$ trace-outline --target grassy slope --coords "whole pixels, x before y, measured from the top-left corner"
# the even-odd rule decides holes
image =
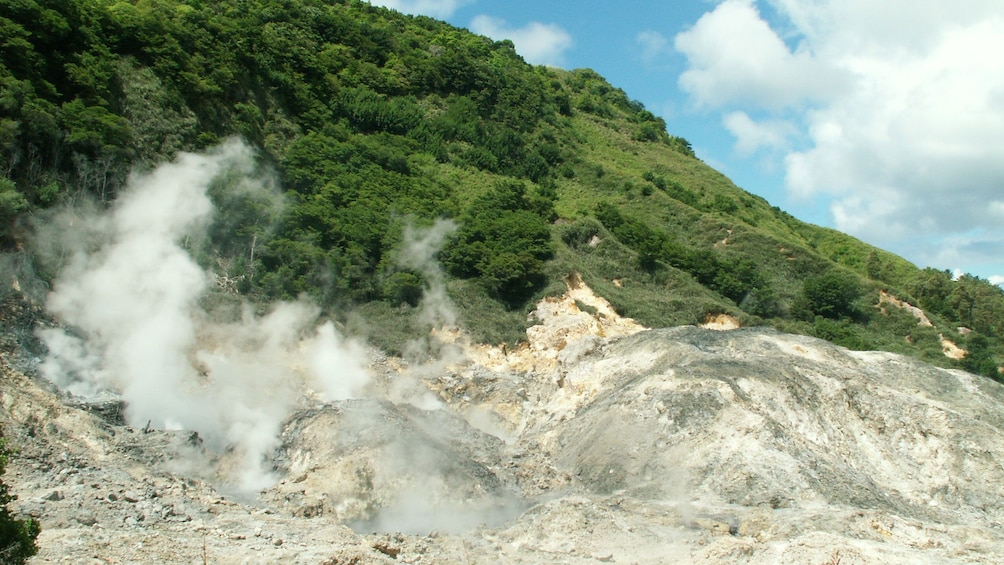
[[[893,309],[877,310],[879,289],[905,296],[903,285],[921,271],[905,260],[839,232],[798,221],[761,198],[741,190],[726,177],[700,161],[656,143],[641,143],[632,139],[623,122],[579,113],[569,124],[579,151],[575,179],[560,179],[557,209],[564,220],[588,216],[600,200],[607,200],[692,245],[716,249],[720,255],[752,258],[763,267],[781,302],[790,304],[798,295],[805,275],[822,272],[835,263],[861,276],[865,292],[857,307],[864,315],[854,323],[858,346],[881,349],[916,356],[943,366],[952,364],[941,352],[939,333],[960,342],[962,336],[944,320],[935,320],[937,328],[921,328],[910,314]],[[556,261],[557,271],[579,269],[587,282],[612,301],[618,310],[651,326],[700,323],[708,313],[723,312],[735,314],[746,324],[769,324],[795,333],[820,334],[814,323],[789,319],[764,320],[744,313],[738,305],[699,285],[690,275],[668,267],[655,275],[633,267],[623,257],[632,253],[608,237],[595,248],[572,249],[563,246]],[[703,210],[687,205],[659,190],[643,195],[644,174],[649,171],[676,182],[697,195],[701,204],[713,202],[717,194],[737,202],[737,211],[730,213]],[[869,256],[877,257],[883,267],[880,281],[868,278],[867,263]]]

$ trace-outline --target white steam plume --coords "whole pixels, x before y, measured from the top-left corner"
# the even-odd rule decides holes
[[[424,276],[426,285],[423,291],[421,321],[435,327],[456,327],[458,316],[454,305],[447,295],[444,272],[436,258],[446,238],[458,228],[452,220],[438,219],[431,228],[418,229],[409,224],[404,230],[404,240],[398,262],[403,267],[419,271]]]
[[[410,341],[405,345],[404,356],[410,363],[409,370],[396,379],[390,391],[390,398],[396,402],[405,402],[424,410],[440,409],[443,404],[421,382],[421,377],[441,373],[447,365],[460,363],[466,358],[462,348],[441,338],[442,333],[450,333],[457,328],[459,318],[456,307],[448,295],[445,274],[436,256],[441,249],[446,238],[458,228],[452,220],[439,219],[429,228],[417,228],[410,224],[406,225],[403,235],[403,241],[397,255],[397,265],[422,273],[424,284],[418,320],[433,330],[431,335]]]
[[[262,488],[274,480],[261,464],[277,444],[281,424],[307,387],[317,388],[324,400],[344,399],[358,394],[367,381],[363,349],[342,339],[330,321],[313,330],[319,309],[304,301],[274,305],[266,316],[255,316],[248,305],[238,321],[222,323],[200,305],[213,277],[195,262],[182,243],[204,237],[215,210],[206,190],[223,175],[242,175],[246,182],[253,182],[253,152],[239,141],[231,141],[205,154],[186,154],[148,174],[134,176],[111,210],[60,228],[88,230],[80,238],[89,248],[76,250],[60,272],[47,302],[49,310],[75,331],[47,330],[40,332],[50,352],[40,367],[44,376],[75,394],[89,397],[102,392],[119,393],[126,404],[126,418],[133,426],[197,430],[209,446],[219,452],[232,447],[243,457],[237,486],[246,489]]]

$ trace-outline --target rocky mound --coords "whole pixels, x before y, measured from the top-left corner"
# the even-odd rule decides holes
[[[267,499],[296,516],[310,517],[327,514],[362,531],[399,531],[425,534],[432,530],[465,531],[473,521],[499,523],[517,514],[522,509],[512,480],[502,465],[502,441],[475,429],[448,410],[421,410],[412,406],[357,399],[295,413],[283,430],[283,444],[274,461],[286,479],[269,492]]]
[[[827,505],[877,509],[919,519],[975,520],[974,509],[995,521],[1004,517],[998,505],[1002,468],[995,454],[1004,452],[1004,392],[998,384],[960,371],[946,371],[890,354],[850,352],[819,341],[762,330],[707,332],[693,327],[651,331],[618,341],[597,358],[580,363],[565,381],[573,388],[580,372],[587,381],[594,374],[606,374],[604,391],[555,428],[554,457],[594,492],[626,491],[653,498],[675,489],[672,477],[687,478],[688,493],[728,504],[777,508]]]
[[[583,313],[572,300],[542,306],[530,344],[519,352],[468,349],[467,359],[424,372],[419,385],[437,399],[423,408],[389,400],[407,368],[402,360],[377,360],[371,368],[380,383],[364,399],[322,403],[306,400],[284,423],[278,449],[269,457],[276,484],[258,493],[237,492],[209,469],[225,469],[233,453],[207,450],[197,434],[125,426],[115,402],[83,406],[30,375],[32,363],[10,350],[5,353],[0,391],[3,431],[20,451],[5,478],[19,496],[18,510],[42,520],[38,563],[212,562],[217,563],[666,563],[985,563],[1003,560],[1004,386],[965,373],[938,369],[896,355],[851,352],[822,341],[755,328],[721,332],[691,327],[649,331],[603,332],[624,322],[594,307]],[[545,363],[528,362],[534,350],[546,350]]]

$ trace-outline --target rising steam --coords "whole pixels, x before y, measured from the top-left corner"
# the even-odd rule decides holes
[[[397,262],[400,267],[416,271],[422,274],[424,284],[418,317],[418,321],[433,332],[429,335],[409,341],[405,346],[404,357],[409,363],[409,370],[395,381],[390,391],[390,400],[399,403],[407,403],[424,410],[442,409],[442,402],[421,383],[422,378],[443,372],[448,365],[460,364],[465,358],[462,348],[455,343],[442,340],[438,335],[456,330],[459,317],[456,307],[447,293],[446,277],[437,257],[447,237],[458,228],[452,220],[439,219],[430,227],[418,228],[409,223],[405,228]]]
[[[457,229],[457,225],[450,220],[439,219],[428,229],[419,229],[410,224],[405,227],[404,240],[398,262],[402,267],[413,269],[421,273],[425,280],[420,321],[434,328],[456,327],[458,318],[455,307],[446,292],[445,275],[436,257],[447,237]]]
[[[220,225],[214,201],[224,209],[236,190],[267,203],[278,200],[268,181],[256,172],[251,149],[234,140],[204,154],[187,154],[146,174],[133,176],[117,201],[107,210],[77,208],[56,217],[48,233],[42,226],[36,247],[58,256],[58,275],[47,299],[48,308],[66,328],[39,331],[49,351],[39,368],[44,376],[74,395],[92,400],[106,395],[124,400],[126,419],[131,426],[196,431],[212,455],[212,468],[202,469],[198,461],[171,462],[183,472],[209,473],[236,494],[249,494],[278,482],[269,461],[280,445],[281,426],[299,408],[377,393],[379,382],[369,387],[368,356],[362,346],[343,337],[332,322],[320,319],[320,308],[306,299],[274,304],[263,313],[251,304],[233,305],[234,297],[216,290],[222,276],[204,268],[193,257],[204,243],[234,236],[226,227],[239,219],[228,214]],[[381,504],[367,522],[367,527],[418,530],[429,528],[458,530],[475,523],[496,523],[522,509],[513,497],[482,488],[476,473],[471,496],[456,496],[457,466],[443,447],[451,443],[439,437],[424,451],[411,443],[382,451],[372,463],[382,492],[372,494]],[[425,285],[421,307],[421,322],[440,332],[455,331],[458,315],[446,292],[446,279],[435,256],[455,224],[442,220],[425,229],[406,228],[398,265],[421,273]],[[415,342],[415,361],[383,391],[393,402],[411,404],[427,411],[445,407],[420,379],[464,359],[461,346],[438,338],[435,332]],[[368,412],[361,414],[365,429],[387,423]],[[337,430],[320,430],[319,442],[335,442]],[[258,225],[269,224],[269,218],[240,218]],[[437,438],[432,423],[423,434]],[[229,306],[209,308],[215,301]],[[231,240],[228,250],[241,249]]]
[[[62,267],[47,301],[48,309],[74,330],[45,330],[40,333],[50,352],[40,368],[44,376],[76,395],[91,397],[106,392],[119,393],[126,404],[126,419],[131,425],[194,430],[216,451],[233,448],[243,456],[236,486],[256,490],[274,480],[262,466],[263,458],[276,447],[281,424],[299,397],[313,392],[323,400],[339,400],[356,396],[368,380],[363,349],[343,339],[330,321],[318,325],[318,308],[304,301],[274,305],[265,316],[256,316],[248,306],[236,321],[224,322],[201,305],[214,277],[195,262],[185,243],[201,240],[214,217],[214,207],[207,190],[222,177],[239,176],[243,189],[266,190],[265,180],[255,181],[252,151],[239,141],[231,141],[205,154],[185,154],[145,175],[134,175],[112,208],[61,224],[65,242],[81,242]]]

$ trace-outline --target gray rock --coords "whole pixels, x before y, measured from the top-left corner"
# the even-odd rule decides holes
[[[761,329],[717,333],[690,327],[643,332],[614,342],[596,341],[590,351],[560,357],[554,371],[462,365],[423,381],[445,403],[441,410],[427,411],[387,401],[376,388],[371,399],[327,404],[306,403],[288,418],[270,463],[279,481],[261,494],[228,490],[233,454],[198,451],[199,465],[192,464],[191,431],[131,433],[104,415],[67,405],[49,389],[2,365],[0,423],[18,450],[5,476],[18,498],[12,509],[42,521],[39,562],[85,562],[97,556],[110,562],[328,563],[558,563],[567,562],[670,563],[983,563],[1004,562],[1004,387],[991,381],[888,354],[851,352],[821,341]],[[387,383],[400,373],[387,368]],[[498,423],[505,433],[487,433]]]
[[[89,511],[83,510],[77,512],[74,516],[74,520],[81,525],[90,527],[98,524],[98,519],[96,515]]]

